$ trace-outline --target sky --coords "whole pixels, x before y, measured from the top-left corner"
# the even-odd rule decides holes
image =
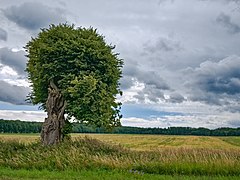
[[[51,24],[65,23],[74,24],[78,27],[93,27],[98,29],[99,34],[104,35],[107,43],[116,45],[115,51],[120,53],[119,57],[124,60],[123,77],[120,81],[123,92],[123,96],[117,99],[123,103],[122,110],[123,117],[121,121],[123,126],[152,127],[159,127],[163,128],[173,126],[217,128],[222,127],[240,127],[240,0],[127,0],[123,1],[115,0],[70,0],[66,1],[56,0],[0,0],[0,119],[16,119],[32,121],[43,121],[46,116],[45,112],[38,110],[38,106],[33,106],[25,102],[27,94],[31,91],[29,82],[25,71],[27,59],[25,56],[24,45],[39,33],[41,28],[47,28]]]

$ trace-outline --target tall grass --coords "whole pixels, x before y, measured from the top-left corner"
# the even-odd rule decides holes
[[[72,139],[82,138],[86,136],[103,141],[109,143],[119,143],[131,149],[144,151],[149,150],[156,150],[166,148],[190,148],[190,149],[194,148],[199,149],[199,148],[210,149],[217,149],[217,150],[221,149],[223,150],[236,149],[240,150],[240,137],[229,137],[231,136],[226,137],[192,136],[184,136],[162,135],[145,135],[115,134],[71,134]],[[35,142],[39,140],[39,134],[10,134],[0,133],[0,138],[4,141],[16,141],[26,143],[30,143]]]
[[[65,142],[56,146],[45,147],[38,143],[29,143],[29,144],[11,141],[0,141],[0,166],[2,166],[17,169],[34,169],[41,170],[45,169],[50,170],[94,170],[94,169],[126,171],[130,173],[134,172],[141,173],[163,174],[192,175],[211,175],[236,176],[240,175],[240,151],[235,149],[223,150],[200,149],[186,148],[164,148],[153,151],[136,151],[125,148],[120,145],[114,145],[98,140],[85,137],[72,141]]]
[[[222,150],[236,149],[240,150],[240,137],[227,137],[193,136],[187,136],[165,135],[146,135],[114,134],[85,134],[86,137],[86,135],[93,138],[99,139],[99,140],[112,143],[112,142],[121,144],[132,149],[137,150],[145,151],[146,150],[156,150],[166,148],[187,148],[194,149],[192,148],[201,149],[201,148],[208,149],[224,149]],[[84,134],[72,134],[73,139],[76,137],[84,137]]]

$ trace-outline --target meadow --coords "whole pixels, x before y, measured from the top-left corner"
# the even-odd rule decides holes
[[[108,134],[72,134],[72,141],[67,141],[60,145],[49,147],[44,147],[38,142],[39,138],[38,134],[0,134],[0,179],[19,179],[23,178],[36,179],[103,179],[196,179],[240,179],[240,137],[219,137],[197,136],[171,136],[149,135],[130,135]]]

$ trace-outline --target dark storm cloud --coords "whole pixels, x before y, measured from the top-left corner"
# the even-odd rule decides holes
[[[170,95],[170,96],[168,100],[167,101],[171,103],[182,103],[185,99],[182,95],[176,92],[175,92],[171,94]]]
[[[181,46],[180,42],[178,41],[173,40],[168,38],[158,38],[158,40],[154,43],[149,42],[144,44],[144,47],[145,51],[150,52],[148,53],[164,52],[179,51],[183,49]]]
[[[230,105],[230,103],[226,105],[223,109],[223,111],[228,111],[229,112],[236,113],[240,112],[240,104],[239,100],[240,102],[240,97],[239,97],[234,101],[238,101],[234,103],[231,103]]]
[[[172,3],[176,0],[158,0],[158,5],[161,5],[167,2],[171,2]]]
[[[232,120],[228,122],[231,127],[240,127],[240,118],[239,119],[233,120]]]
[[[220,62],[216,63],[208,61],[204,63],[203,62],[198,70],[197,68],[198,86],[203,90],[207,92],[211,92],[217,94],[226,94],[233,95],[239,93],[240,93],[240,73],[239,69],[240,65],[240,57],[233,56],[222,60]]]
[[[149,86],[153,86],[158,89],[165,90],[170,90],[170,88],[163,78],[161,78],[161,77],[157,72],[153,71],[145,71],[147,72],[142,71],[141,73],[137,74],[136,78],[137,78],[139,82],[143,82],[144,84]]]
[[[126,79],[122,81],[125,82],[126,82],[130,85],[131,84],[129,79],[135,79],[139,82],[143,83],[147,85],[151,85],[156,87],[158,89],[166,90],[170,89],[170,88],[163,78],[156,72],[155,71],[145,70],[140,69],[138,63],[130,60],[126,62],[123,69],[123,79]],[[123,86],[125,86],[124,83]],[[126,80],[127,79],[129,80]]]
[[[157,103],[160,99],[164,99],[164,95],[163,91],[165,90],[169,90],[171,89],[164,79],[156,72],[154,71],[140,69],[140,68],[137,62],[130,60],[128,60],[125,64],[123,70],[123,77],[121,81],[121,87],[125,90],[129,89],[131,87],[135,84],[135,82],[143,83],[144,84],[144,88],[134,96],[139,102],[143,102],[146,100]]]
[[[217,17],[216,21],[224,27],[226,28],[229,33],[235,34],[240,32],[240,26],[233,22],[232,21],[230,16],[223,13],[222,13]]]
[[[8,66],[12,68],[20,75],[21,75],[25,74],[24,70],[25,70],[27,59],[25,56],[25,52],[23,51],[14,52],[9,49],[5,47],[6,48],[0,48],[0,62],[3,64]]]
[[[194,101],[203,101],[209,104],[224,105],[228,104],[232,101],[236,101],[236,102],[240,100],[240,73],[239,69],[240,65],[240,57],[236,56],[232,56],[222,60],[218,62],[213,62],[207,61],[201,64],[199,68],[193,70],[192,74],[192,78],[188,84],[188,88],[192,90],[190,99]]]
[[[128,60],[130,61],[125,62],[123,69],[123,76],[120,80],[120,87],[121,89],[126,90],[130,88],[134,85],[134,82],[133,77],[134,79],[139,72],[138,68],[137,67],[137,63],[133,62],[135,61]]]
[[[227,2],[232,2],[239,3],[240,1],[240,0],[223,0]]]
[[[197,102],[203,102],[210,105],[219,105],[219,106],[223,105],[222,99],[219,99],[219,96],[213,93],[210,93],[199,90],[197,90],[193,88],[192,92],[190,93],[192,93],[188,98],[189,100]]]
[[[213,1],[218,2],[225,2],[230,3],[234,2],[235,3],[239,3],[240,1],[240,0],[197,0],[200,1],[204,1],[202,2],[207,1],[212,2],[210,1],[215,2]]]
[[[11,85],[9,83],[0,80],[0,101],[7,102],[14,104],[20,105],[22,104],[26,104],[25,100],[30,90],[30,88],[25,87],[21,86]]]
[[[144,103],[145,101],[149,101],[153,103],[157,103],[161,101],[171,103],[181,103],[186,100],[182,95],[176,92],[170,94],[169,98],[165,98],[164,93],[165,92],[161,89],[158,89],[155,85],[151,85],[145,84],[145,86],[142,91],[139,91],[137,95],[134,96],[139,102]]]
[[[137,99],[139,103],[145,103],[146,98],[144,93],[141,91],[137,93],[137,95],[132,96]]]
[[[164,99],[164,94],[161,89],[158,88],[154,85],[150,85],[146,84],[145,87],[142,92],[147,96],[148,100],[151,100],[149,101],[157,103],[160,99]]]
[[[7,31],[3,30],[5,29],[0,28],[0,40],[6,41],[7,39]]]
[[[164,99],[164,94],[161,89],[158,89],[155,85],[151,85],[145,84],[145,86],[142,91],[138,92],[138,94],[133,97],[136,98],[139,102],[143,103],[147,100],[154,103],[158,103],[159,101]]]
[[[126,90],[130,88],[134,85],[134,82],[130,76],[124,76],[124,77],[120,79],[120,88],[124,90]]]
[[[127,76],[134,77],[138,74],[139,74],[139,67],[138,69],[139,64],[135,61],[128,59],[128,60],[124,62],[123,71],[123,75]]]
[[[52,23],[58,23],[66,21],[61,10],[51,8],[38,2],[27,2],[17,6],[11,6],[3,10],[2,10],[6,18],[11,21],[14,22],[21,27],[31,30],[34,30],[45,27]]]
[[[150,71],[148,72],[143,72],[137,77],[138,81],[144,83],[144,87],[143,90],[139,91],[137,95],[134,96],[138,101],[143,102],[146,100],[148,100],[154,103],[156,103],[160,101],[161,100],[165,100],[164,93],[163,91],[166,90],[170,90],[170,88],[164,80],[158,75],[154,72]]]

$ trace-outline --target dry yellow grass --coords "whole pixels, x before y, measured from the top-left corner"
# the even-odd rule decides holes
[[[159,174],[204,175],[235,175],[240,176],[240,144],[239,146],[240,137],[212,137],[190,136],[173,136],[151,135],[139,135],[95,134],[73,134],[74,141],[67,141],[57,146],[45,147],[38,143],[29,144],[39,138],[39,135],[1,134],[0,134],[0,139],[4,139],[0,143],[0,166],[4,166],[14,168],[33,168],[40,169],[45,168],[51,170],[62,170],[66,168],[73,170],[80,170],[84,168],[88,169],[95,168],[101,168],[110,170],[115,169],[130,171],[135,170],[146,173]],[[134,150],[130,150],[117,145],[110,144],[121,144]],[[11,141],[16,141],[25,142],[25,144]],[[90,138],[82,138],[86,136]]]
[[[162,135],[146,135],[116,134],[72,134],[73,139],[86,136],[110,143],[115,144],[120,144],[131,149],[136,150],[156,150],[164,148],[192,148],[196,149],[200,148],[209,149],[220,149],[218,150],[233,149],[240,150],[240,137],[220,137],[198,136],[184,136]],[[20,142],[27,143],[39,140],[39,134],[0,134],[0,139],[7,141],[16,141]]]
[[[7,141],[15,141],[23,143],[29,143],[37,141],[40,139],[40,135],[38,134],[10,134],[0,133],[0,140]]]
[[[240,151],[240,147],[236,145],[228,143],[225,139],[230,139],[233,137],[225,137],[224,141],[221,137],[198,136],[184,136],[162,135],[135,135],[125,134],[127,135],[119,134],[73,134],[72,136],[73,138],[80,137],[88,136],[89,137],[98,139],[102,141],[108,142],[116,144],[121,144],[131,149],[138,150],[155,150],[165,148],[193,148],[226,149],[239,149]],[[240,137],[236,137],[234,138],[240,141]]]

